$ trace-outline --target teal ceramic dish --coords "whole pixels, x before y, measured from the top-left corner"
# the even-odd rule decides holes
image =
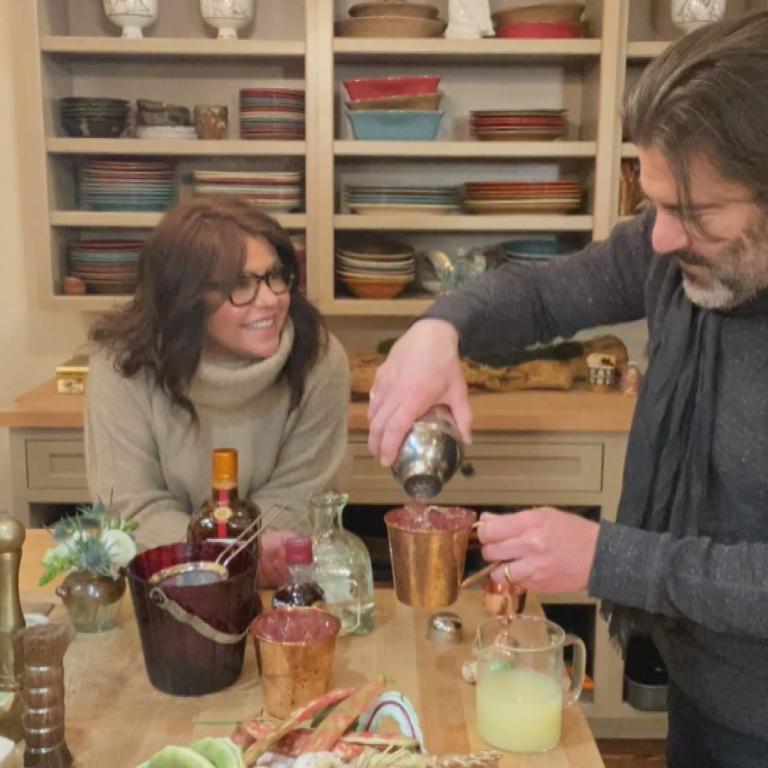
[[[443,112],[412,110],[360,110],[346,112],[350,121],[355,138],[359,140],[433,140],[436,138]]]

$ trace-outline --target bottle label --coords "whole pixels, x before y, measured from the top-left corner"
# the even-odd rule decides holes
[[[213,514],[214,519],[219,522],[225,522],[229,520],[232,516],[233,512],[229,506],[219,506],[214,509]]]

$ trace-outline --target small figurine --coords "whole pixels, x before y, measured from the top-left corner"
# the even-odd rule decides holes
[[[609,354],[596,352],[587,356],[588,377],[588,381],[592,390],[599,392],[606,392],[613,388],[615,383],[616,367],[616,360],[615,356]]]
[[[620,379],[619,386],[620,390],[623,395],[632,396],[636,397],[638,395],[640,383],[642,378],[642,374],[638,365],[631,361],[625,367]]]
[[[474,39],[489,36],[494,36],[494,29],[491,19],[489,4],[489,0],[450,0],[449,9],[449,24],[444,34],[445,38],[462,39]]]

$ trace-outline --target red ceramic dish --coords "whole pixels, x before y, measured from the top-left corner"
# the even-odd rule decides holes
[[[351,100],[355,100],[393,96],[406,96],[421,94],[435,93],[442,77],[431,75],[413,76],[351,79],[343,82]]]
[[[581,22],[564,21],[552,23],[518,23],[499,25],[496,29],[496,36],[501,38],[554,39],[577,38],[581,37]]]

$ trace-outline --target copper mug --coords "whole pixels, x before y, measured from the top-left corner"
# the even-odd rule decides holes
[[[228,125],[228,110],[227,106],[217,105],[196,105],[194,108],[194,122],[198,138],[204,140],[220,140],[226,138]]]
[[[453,604],[457,599],[462,579],[471,529],[476,517],[475,511],[459,507],[442,507],[413,503],[403,507],[391,510],[383,517],[387,530],[396,596],[399,601],[409,606],[424,608],[442,608]]]

